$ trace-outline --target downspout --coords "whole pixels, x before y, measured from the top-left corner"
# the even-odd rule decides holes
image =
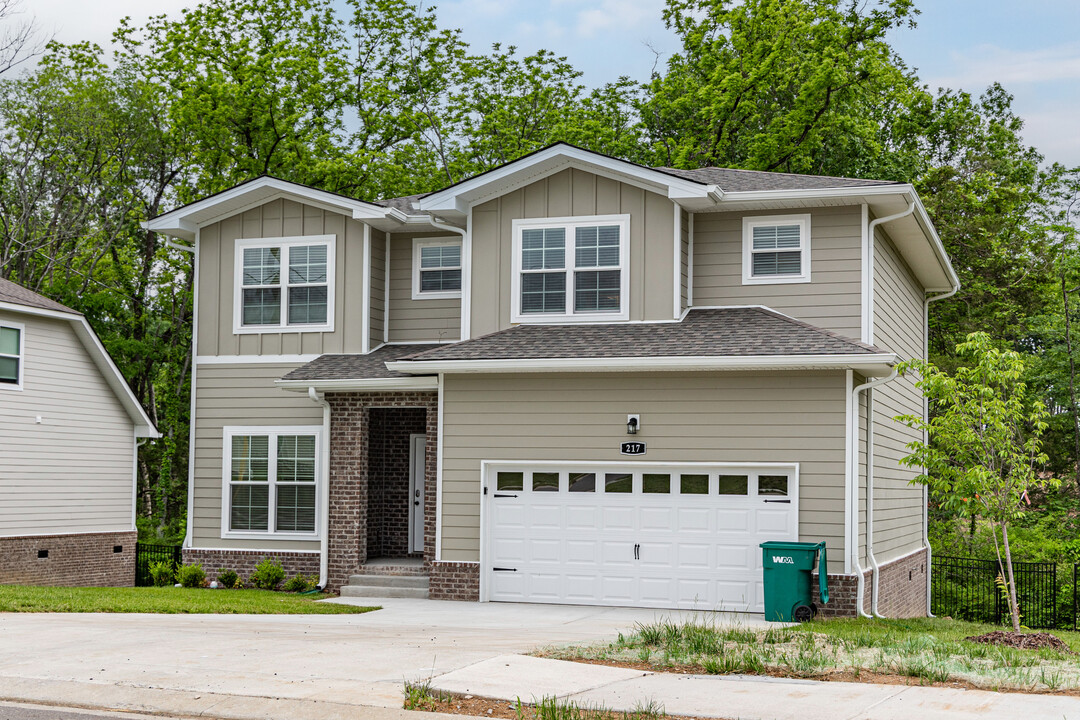
[[[928,486],[924,484],[922,496],[923,520],[923,544],[926,554],[926,609],[927,617],[934,617],[931,611],[931,601],[932,597],[931,584],[931,571],[932,551],[928,536]],[[957,293],[959,289],[959,283],[953,289],[938,295],[926,297],[924,301],[924,348],[923,359],[929,361],[929,340],[928,309],[931,302],[947,299]],[[927,421],[929,411],[928,400],[924,394],[923,399],[923,419]],[[929,440],[927,431],[924,430],[922,442],[926,444]],[[922,468],[925,475],[926,468]]]
[[[331,417],[331,408],[324,396],[319,394],[314,386],[308,386],[308,398],[323,407],[323,425],[321,455],[321,463],[324,479],[320,495],[321,511],[320,570],[318,585],[320,589],[325,589],[328,581],[329,518],[330,421]]]
[[[470,230],[457,227],[438,220],[433,216],[429,216],[429,221],[431,225],[438,229],[459,234],[462,239],[462,292],[460,326],[461,330],[460,337],[462,341],[468,339],[467,335],[469,322],[465,315],[467,311],[471,311],[471,298],[467,297],[471,294],[471,243]],[[471,221],[471,209],[469,216]]]

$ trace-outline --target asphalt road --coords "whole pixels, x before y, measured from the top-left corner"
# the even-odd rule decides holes
[[[99,711],[8,703],[0,702],[0,720],[117,720],[121,718],[125,720],[178,720],[180,719],[161,716],[148,716],[139,714],[103,712]]]

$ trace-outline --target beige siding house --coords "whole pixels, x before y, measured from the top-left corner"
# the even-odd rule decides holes
[[[0,280],[0,547],[0,583],[68,585],[130,585],[134,582],[135,524],[135,453],[141,438],[157,437],[157,433],[81,314],[8,281]]]
[[[317,573],[323,585],[353,596],[391,592],[452,599],[763,611],[760,542],[772,540],[826,541],[831,614],[925,615],[930,556],[925,530],[925,499],[899,461],[912,435],[892,417],[922,410],[922,401],[910,380],[896,376],[897,362],[925,355],[926,303],[957,289],[956,276],[912,187],[892,182],[728,170],[648,168],[559,143],[436,193],[369,203],[266,177],[157,217],[147,227],[186,240],[198,268],[190,505],[185,557],[214,569],[248,570],[263,557],[278,556],[291,572]]]

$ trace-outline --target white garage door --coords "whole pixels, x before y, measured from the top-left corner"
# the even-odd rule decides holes
[[[763,612],[760,543],[769,540],[797,540],[797,466],[604,466],[581,464],[490,466],[485,477],[485,599],[505,601]]]

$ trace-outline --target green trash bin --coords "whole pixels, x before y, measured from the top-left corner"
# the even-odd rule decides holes
[[[827,559],[825,542],[813,543],[771,541],[760,544],[763,551],[764,594],[765,618],[770,621],[803,622],[811,619],[817,614],[817,606],[814,601],[811,582],[815,561],[820,553],[819,591],[822,604],[828,602],[827,576]]]

